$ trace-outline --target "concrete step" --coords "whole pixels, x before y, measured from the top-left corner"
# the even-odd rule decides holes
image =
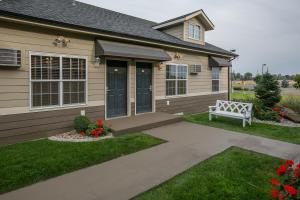
[[[108,120],[112,127],[112,132],[116,135],[120,135],[128,133],[140,132],[144,130],[155,128],[166,125],[176,123],[182,121],[182,117],[166,113],[147,113],[149,114],[144,114],[135,116],[120,118],[116,119]]]

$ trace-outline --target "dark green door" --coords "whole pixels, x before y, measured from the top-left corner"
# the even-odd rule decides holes
[[[136,112],[137,114],[141,113],[152,112],[152,64],[150,63],[143,63],[139,62],[141,63],[136,63]]]
[[[107,117],[109,118],[118,117],[127,115],[127,63],[126,61],[122,61],[108,60],[107,63]]]

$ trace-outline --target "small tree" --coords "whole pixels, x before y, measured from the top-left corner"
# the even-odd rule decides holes
[[[267,74],[263,74],[262,77],[257,80],[257,84],[255,88],[255,95],[262,105],[263,106],[269,108],[273,108],[275,105],[276,104],[280,102],[281,98],[279,84],[277,80],[275,80],[274,76],[273,76],[269,73],[265,73]]]
[[[283,79],[281,83],[281,87],[284,88],[288,88],[289,87],[289,83],[287,79]]]
[[[300,74],[297,74],[294,78],[295,83],[294,86],[296,89],[300,89]]]

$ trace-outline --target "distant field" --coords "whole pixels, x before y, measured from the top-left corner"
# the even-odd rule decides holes
[[[254,92],[250,91],[236,91],[232,93],[232,99],[248,99],[255,98],[255,96]],[[282,100],[284,100],[288,98],[292,97],[296,99],[299,99],[300,101],[300,91],[294,91],[294,89],[291,93],[289,90],[282,90]]]

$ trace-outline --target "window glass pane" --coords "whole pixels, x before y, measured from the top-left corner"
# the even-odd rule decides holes
[[[220,69],[217,67],[212,67],[212,79],[219,79],[219,77]]]
[[[84,81],[79,81],[81,82],[76,81],[73,81],[69,82],[64,82],[63,85],[63,104],[72,104],[85,103],[85,86],[86,82]]]
[[[42,56],[42,79],[45,80],[49,80],[50,78],[50,57],[46,56]]]
[[[194,37],[194,25],[190,24],[189,25],[189,37],[192,38]]]
[[[73,58],[71,59],[72,67],[71,71],[72,77],[71,75],[72,79],[79,79],[79,60],[77,58]]]
[[[34,82],[32,85],[32,106],[35,107],[40,107],[41,105],[41,83],[39,82]]]
[[[41,78],[41,57],[39,56],[31,56],[31,79],[34,80],[40,80]]]
[[[80,59],[79,62],[79,79],[86,79],[86,60],[84,59]]]
[[[194,39],[200,40],[200,26],[194,26]]]
[[[62,72],[63,74],[63,79],[67,80],[71,79],[71,67],[70,58],[63,58],[62,63],[63,67],[62,65],[63,70],[62,68],[63,72]]]
[[[177,84],[178,85],[177,92],[178,95],[182,95],[186,94],[186,80],[179,80]]]
[[[177,78],[180,79],[187,79],[187,66],[185,66],[179,65],[177,71],[178,69],[177,73],[178,71],[177,75]]]
[[[174,65],[167,65],[166,68],[166,79],[176,79],[176,66]]]
[[[167,80],[166,83],[166,94],[167,96],[176,95],[176,82],[175,80],[169,81],[171,80]]]
[[[55,80],[60,79],[60,58],[58,57],[53,57],[49,58],[51,59],[51,70],[50,79]]]
[[[212,80],[212,91],[214,92],[218,92],[219,90],[219,80]]]

